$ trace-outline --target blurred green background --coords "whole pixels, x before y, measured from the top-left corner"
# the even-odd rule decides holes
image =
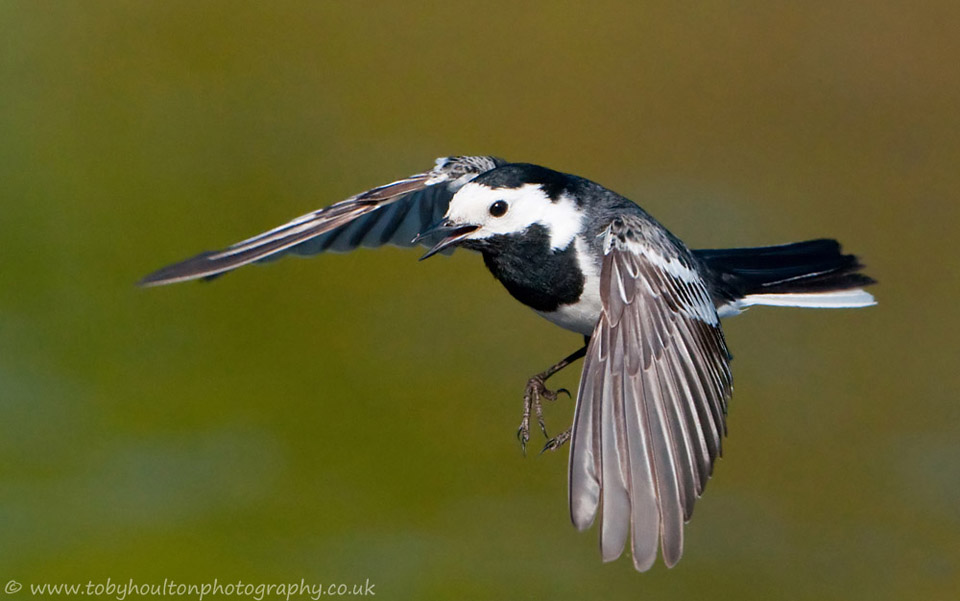
[[[733,3],[39,2],[0,2],[0,582],[127,581],[372,582],[386,599],[960,599],[960,426],[957,317],[960,156],[960,6],[955,2],[794,3],[755,1]],[[250,236],[302,213],[430,166],[438,155],[488,152],[587,176],[636,200],[693,247],[762,245],[832,235],[863,257],[879,284],[875,309],[833,312],[759,308],[726,323],[736,381],[725,453],[686,533],[686,554],[677,568],[635,574],[628,558],[602,565],[594,531],[581,535],[569,524],[564,454],[522,457],[515,436],[525,379],[577,347],[579,341],[512,301],[469,252],[418,264],[418,252],[393,248],[250,267],[211,283],[142,290],[133,283],[158,266]],[[572,402],[547,408],[553,431],[569,425]],[[575,387],[572,369],[558,383]]]

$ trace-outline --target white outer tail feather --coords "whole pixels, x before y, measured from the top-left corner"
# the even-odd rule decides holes
[[[839,291],[808,293],[755,294],[749,295],[735,302],[718,308],[718,312],[721,317],[732,316],[753,305],[816,308],[857,308],[871,306],[876,304],[874,297],[863,289],[852,289]]]
[[[742,306],[759,305],[823,308],[854,308],[871,306],[876,304],[874,297],[863,289],[846,290],[818,293],[794,293],[772,294],[758,294],[748,295],[740,301]]]

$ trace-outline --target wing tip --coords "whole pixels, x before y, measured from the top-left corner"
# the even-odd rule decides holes
[[[664,564],[668,569],[676,566],[679,562],[682,556],[682,547],[678,550],[674,550],[672,549],[668,552],[667,548],[662,551],[662,559]]]
[[[209,258],[219,253],[212,251],[207,251],[185,260],[161,268],[143,277],[136,283],[137,287],[145,288],[154,287],[198,279],[211,279],[233,268],[233,266],[215,268]]]
[[[657,555],[655,549],[653,553],[642,556],[632,553],[632,560],[633,566],[636,571],[641,573],[649,571],[654,565],[656,561]]]
[[[161,279],[154,278],[154,274],[151,274],[142,278],[135,283],[135,286],[139,288],[148,288],[160,286],[168,282],[166,282]]]
[[[153,288],[181,282],[204,278],[204,276],[196,276],[166,277],[156,274],[149,274],[135,283],[136,287],[141,288]]]
[[[163,268],[147,275],[136,282],[136,286],[140,288],[148,288],[157,287],[191,279],[191,278],[183,276],[172,276],[166,274],[167,268]]]
[[[577,530],[581,532],[585,531],[591,528],[594,523],[597,514],[598,502],[587,502],[584,500],[573,499],[570,503],[570,515],[571,521]]]

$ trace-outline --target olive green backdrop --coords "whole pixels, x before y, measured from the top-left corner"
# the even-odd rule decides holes
[[[384,599],[956,599],[960,590],[960,419],[957,333],[960,130],[958,4],[943,2],[520,3],[306,2],[0,2],[0,583],[118,581],[371,582]],[[204,249],[218,248],[353,193],[429,167],[438,155],[488,152],[587,176],[636,200],[693,247],[761,245],[834,235],[867,262],[880,306],[855,312],[760,308],[725,323],[737,380],[723,456],[686,532],[686,552],[678,567],[635,574],[628,558],[602,565],[594,531],[577,533],[566,516],[566,454],[522,457],[515,436],[525,379],[577,347],[578,337],[553,327],[510,299],[469,252],[418,264],[418,251],[390,249],[249,267],[214,282],[144,290],[133,285],[146,272]],[[568,426],[573,404],[565,399],[547,410],[551,430]],[[573,369],[558,383],[576,387]]]

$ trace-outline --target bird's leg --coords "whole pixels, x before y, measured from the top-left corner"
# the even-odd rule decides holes
[[[539,426],[545,437],[549,439],[544,421],[541,400],[555,401],[561,392],[570,396],[570,392],[563,388],[556,391],[549,390],[545,384],[546,380],[564,368],[585,355],[587,346],[584,346],[548,369],[530,378],[525,388],[522,419],[517,435],[524,453],[529,437],[531,410],[535,413]]]

